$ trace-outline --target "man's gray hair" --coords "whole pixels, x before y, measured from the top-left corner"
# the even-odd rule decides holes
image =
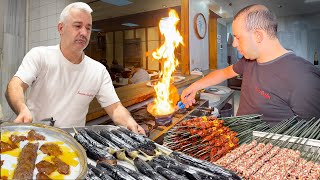
[[[246,7],[241,10],[235,15],[234,20],[241,15],[244,14],[246,15],[245,20],[246,28],[248,31],[260,29],[260,30],[264,30],[271,38],[273,38],[277,37],[277,19],[274,13],[269,10],[270,9],[264,8],[256,8],[255,10],[254,6],[261,6],[259,5],[254,4]]]
[[[90,14],[93,11],[89,5],[85,3],[81,2],[75,2],[70,4],[64,8],[60,15],[59,23],[65,22],[67,17],[70,15],[70,10],[74,8],[74,9],[78,9],[83,10]]]

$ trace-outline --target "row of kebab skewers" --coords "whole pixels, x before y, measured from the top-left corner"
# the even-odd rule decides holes
[[[261,115],[248,115],[222,119],[219,119],[213,116],[209,116],[195,117],[191,119],[187,119],[182,121],[178,124],[168,131],[164,139],[164,145],[173,150],[182,152],[197,158],[214,162],[235,148],[241,143],[249,142],[251,139],[253,130],[264,130],[270,127],[258,117]]]
[[[237,173],[241,176],[247,179],[320,179],[319,170],[319,164],[315,163],[320,159],[319,147],[307,146],[307,142],[311,139],[320,140],[320,120],[312,119],[308,121],[303,120],[297,117],[285,120],[271,128],[261,119],[259,115],[250,115],[240,116],[218,119],[214,117],[201,117],[184,120],[168,132],[164,140],[164,145],[174,150],[182,152],[198,158],[202,158],[224,167]],[[264,131],[269,133],[265,137],[252,141],[252,131]],[[273,140],[275,134],[282,134],[279,139]],[[290,144],[290,139],[296,139],[293,137],[300,137]],[[280,140],[286,135],[287,141]],[[242,146],[238,147],[237,140]]]
[[[318,161],[320,158],[320,147],[314,147],[310,145],[307,145],[310,139],[314,139],[319,140],[320,136],[320,119],[317,120],[313,119],[309,121],[299,120],[296,116],[294,118],[284,121],[270,129],[265,136],[257,139],[248,144],[242,144],[239,148],[235,149],[217,161],[215,163],[233,171],[238,173],[241,176],[247,179],[309,179],[316,180],[320,179],[320,165]],[[282,134],[279,138],[275,139],[273,137],[278,134]],[[286,136],[287,140],[281,140]]]
[[[124,128],[121,127],[110,130],[105,129],[97,131],[87,128],[76,130],[74,137],[85,149],[88,157],[97,163],[94,167],[92,164],[88,164],[89,170],[86,179],[124,179],[128,180],[135,179],[157,179],[161,180],[166,179],[172,179],[176,180],[183,179],[241,179],[234,173],[209,162],[197,159],[179,152],[166,151],[158,147],[154,142],[147,138],[132,132]],[[123,160],[129,162],[131,166],[127,167],[117,164],[117,160]]]

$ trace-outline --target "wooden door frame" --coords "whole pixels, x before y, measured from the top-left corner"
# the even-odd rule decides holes
[[[217,44],[217,19],[221,17],[209,9],[209,30],[209,39],[208,37],[209,45],[209,69],[214,70],[218,69],[217,68],[218,55]]]
[[[181,34],[183,38],[184,46],[181,47],[181,70],[183,74],[188,75],[190,74],[190,63],[189,58],[190,60],[189,41],[189,0],[181,0]]]

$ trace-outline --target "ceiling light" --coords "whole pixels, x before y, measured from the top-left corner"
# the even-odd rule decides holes
[[[124,26],[135,27],[140,26],[138,24],[130,23],[122,23],[124,24],[120,24]]]
[[[100,0],[103,2],[118,6],[123,6],[133,3],[131,1],[125,0]]]
[[[305,0],[304,3],[309,3],[320,2],[320,0]]]
[[[92,31],[93,32],[102,32],[102,29],[93,28]]]
[[[163,8],[167,8],[167,6],[166,5],[162,5]]]

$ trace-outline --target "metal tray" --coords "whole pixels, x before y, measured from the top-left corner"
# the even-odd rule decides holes
[[[80,171],[77,179],[83,179],[85,176],[87,172],[87,160],[85,151],[81,145],[69,134],[62,130],[58,128],[53,127],[42,124],[28,123],[10,123],[6,122],[1,124],[1,133],[5,131],[14,132],[28,131],[33,129],[34,130],[38,133],[42,134],[46,136],[54,138],[67,144],[77,155],[79,160],[80,166]]]
[[[70,128],[63,128],[61,129],[69,133],[73,136],[75,132],[74,133],[74,129],[77,130],[83,129],[85,128],[90,129],[94,131],[106,130],[111,131],[111,130],[119,128],[119,126],[109,125],[95,125],[91,126],[78,127]],[[119,164],[129,168],[133,170],[136,170],[136,168],[131,164],[125,161],[119,160],[117,158],[117,164]],[[163,146],[156,143],[155,143],[158,148],[163,151],[171,153],[173,151]],[[88,158],[87,160],[89,164],[96,166],[96,162]],[[146,160],[144,156],[138,155],[140,159]]]
[[[295,147],[299,146],[303,148],[299,149],[299,151],[303,154],[305,154],[305,157],[307,158],[311,158],[315,157],[311,155],[315,154],[319,154],[320,152],[320,140],[305,138],[303,138],[292,136],[280,134],[269,133],[258,131],[253,131],[253,139],[262,138],[260,137],[265,137],[270,140],[279,140],[283,142],[286,141],[288,142],[288,147],[292,146]],[[318,159],[317,162],[320,163],[320,159]],[[268,137],[267,135],[268,133]]]

